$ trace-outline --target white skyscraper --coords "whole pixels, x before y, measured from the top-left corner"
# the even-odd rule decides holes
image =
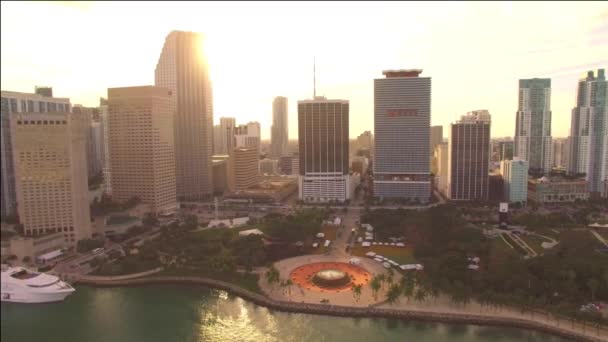
[[[271,155],[276,158],[288,154],[288,102],[286,97],[278,96],[273,101],[273,119],[271,129]]]
[[[514,156],[528,161],[530,172],[541,174],[550,172],[552,167],[551,111],[551,79],[523,79],[519,81],[519,94],[518,109],[516,119],[516,129],[514,143]]]
[[[504,186],[504,195],[507,200],[512,203],[521,202],[527,202],[528,171],[528,162],[517,157],[512,160],[502,160],[500,164],[500,171],[503,178]]]
[[[608,83],[606,79],[604,69],[599,69],[595,76],[593,71],[589,71],[586,77],[579,81],[577,95],[577,106],[572,110],[569,165],[569,173],[585,173],[590,193],[595,194],[605,194],[606,184],[608,180]]]
[[[400,198],[428,202],[431,195],[431,185],[429,156],[431,108],[431,77],[418,77],[422,70],[413,69],[411,70],[387,70],[382,73],[387,77],[374,80],[374,196],[382,198]]]

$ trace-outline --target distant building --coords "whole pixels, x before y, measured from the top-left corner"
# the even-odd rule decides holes
[[[258,150],[258,154],[260,153],[261,131],[260,124],[257,122],[250,122],[245,125],[240,125],[235,127],[235,135],[236,147],[256,148]]]
[[[500,171],[504,182],[504,196],[506,201],[513,203],[526,203],[528,195],[527,193],[528,185],[528,162],[519,158],[515,158],[512,160],[505,160],[501,161]]]
[[[434,157],[436,161],[437,166],[436,181],[436,186],[439,192],[443,194],[443,195],[447,195],[448,173],[448,143],[442,142],[436,146]]]
[[[357,156],[352,159],[351,167],[352,171],[358,173],[363,176],[367,174],[369,163],[368,158],[363,156]]]
[[[220,117],[220,123],[218,133],[219,137],[218,139],[219,145],[214,153],[219,155],[224,154],[230,154],[232,150],[236,147],[235,135],[236,123],[236,119],[231,117]]]
[[[312,100],[298,101],[299,157],[299,199],[304,201],[319,202],[337,201],[343,202],[350,198],[349,155],[349,102],[345,100],[329,100],[319,96]]]
[[[274,98],[272,106],[273,112],[271,131],[271,157],[277,158],[288,154],[288,143],[289,139],[288,130],[288,99],[285,97],[279,96]]]
[[[171,106],[174,117],[176,179],[177,199],[182,200],[199,200],[208,198],[213,190],[212,174],[213,134],[213,112],[212,87],[206,50],[207,46],[203,35],[194,32],[172,31],[166,38],[155,71],[155,85],[171,90],[172,95]]]
[[[229,155],[215,155],[212,157],[213,169],[213,178],[214,182],[213,184],[214,188],[213,191],[220,194],[228,192],[230,190],[229,179],[230,175],[229,174]]]
[[[263,176],[258,183],[248,188],[225,195],[225,198],[231,200],[249,200],[255,203],[275,203],[280,202],[298,192],[296,180],[292,177],[276,176]]]
[[[356,141],[357,149],[362,149],[373,150],[373,145],[374,141],[373,139],[373,135],[371,131],[365,131],[357,137]]]
[[[553,168],[563,169],[567,168],[568,159],[569,155],[569,138],[553,138]]]
[[[437,145],[443,142],[443,126],[439,125],[440,126],[431,126],[430,135],[430,149],[431,149],[430,153],[432,156],[434,152]]]
[[[165,88],[150,86],[137,86],[139,87],[108,88],[108,100],[109,112],[108,117],[110,130],[109,137],[110,160],[112,179],[112,199],[123,202],[135,197],[148,206],[150,211],[154,213],[170,213],[175,211],[177,207],[176,192],[176,173],[174,139],[174,117],[171,108],[172,98],[171,91]]]
[[[550,173],[552,165],[551,110],[551,79],[543,79],[535,78],[533,79],[523,79],[519,80],[519,93],[518,110],[516,116],[516,129],[514,141],[514,156],[529,161],[529,171],[537,174]]]
[[[101,174],[103,169],[104,154],[103,147],[104,149],[103,133],[101,123],[99,122],[100,118],[99,108],[91,107],[84,107],[81,105],[74,105],[71,112],[84,116],[88,122],[87,137],[87,147],[86,145],[87,156],[88,176],[89,178]]]
[[[1,168],[0,177],[1,181],[0,200],[1,216],[3,217],[16,214],[16,193],[15,186],[16,182],[13,158],[13,149],[11,140],[10,119],[15,113],[34,113],[57,112],[71,112],[71,106],[69,98],[52,98],[52,88],[42,87],[36,87],[36,94],[7,91],[1,91],[0,132],[0,150]]]
[[[540,203],[549,203],[572,202],[579,200],[589,200],[588,182],[584,179],[570,179],[562,177],[547,177],[545,176],[538,179],[532,179],[528,180],[528,200]]]
[[[261,160],[260,159],[259,164],[260,174],[265,175],[273,175],[277,174],[278,167],[278,161],[276,160],[266,158]]]
[[[514,144],[513,140],[509,139],[491,139],[491,145],[492,151],[491,160],[495,162],[499,162],[503,160],[513,160]]]
[[[596,73],[588,71],[586,77],[578,81],[577,104],[572,111],[570,141],[569,172],[573,174],[585,173],[588,181],[589,190],[594,196],[603,194],[608,182],[608,82],[606,78],[604,69],[598,69]]]
[[[488,197],[489,201],[494,202],[502,202],[504,198],[504,182],[501,174],[495,173],[489,173],[489,193]]]
[[[109,137],[108,114],[108,109],[107,100],[103,98],[100,98],[100,102],[99,111],[103,145],[103,168],[102,168],[104,183],[104,192],[109,195],[112,195],[111,182],[110,154],[109,151]]]
[[[425,203],[430,200],[431,192],[430,166],[429,159],[431,108],[431,77],[418,77],[423,70],[415,69],[410,70],[387,70],[382,73],[386,78],[374,79],[374,158],[373,163],[374,177],[374,196],[381,198],[397,198],[415,200]]]
[[[488,200],[489,183],[488,174],[490,151],[490,132],[491,118],[488,110],[478,110],[464,114],[458,122],[451,124],[448,149],[448,174],[447,197],[452,200]]]
[[[10,119],[14,157],[15,176],[19,218],[24,227],[24,235],[35,236],[62,232],[66,244],[74,246],[79,240],[92,237],[91,226],[86,159],[86,131],[87,123],[85,118],[76,114],[55,112],[12,114]]]
[[[238,191],[246,189],[258,183],[259,181],[259,156],[256,148],[235,148],[230,158],[230,162],[232,163],[232,168],[234,184],[234,191]]]

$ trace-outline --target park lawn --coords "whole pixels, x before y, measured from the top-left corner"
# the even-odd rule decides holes
[[[514,249],[508,246],[502,238],[498,237],[491,240],[491,248],[496,249],[502,253],[500,254],[509,254],[518,255],[515,253],[517,253]]]
[[[413,255],[413,249],[410,247],[405,247],[385,246],[373,245],[369,247],[355,246],[352,250],[352,255],[361,257],[365,257],[365,254],[370,251],[388,258],[393,260],[401,265],[406,264],[417,263]]]
[[[599,229],[595,231],[606,240],[608,240],[608,229],[604,228],[605,229]]]
[[[325,234],[325,240],[329,240],[333,242],[336,238],[337,232],[337,227],[334,226],[324,225],[321,228],[321,232]]]
[[[549,242],[547,240],[536,236],[522,234],[520,237],[523,240],[537,253],[540,254],[544,253],[544,248],[542,248],[541,243],[546,241]]]
[[[513,248],[516,252],[522,256],[526,256],[528,253],[514,241],[513,240],[511,237],[506,234],[502,233],[501,235]]]

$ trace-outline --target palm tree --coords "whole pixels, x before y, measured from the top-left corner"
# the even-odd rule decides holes
[[[386,280],[386,275],[383,273],[380,274],[376,276],[382,288],[383,288],[384,283]]]
[[[415,292],[414,296],[415,300],[421,302],[425,300],[427,296],[428,293],[427,292],[423,287],[418,287]]]
[[[358,284],[360,285],[353,284],[352,287],[353,295],[356,301],[358,302],[361,296],[362,290],[362,285]]]
[[[393,282],[394,272],[392,268],[388,269],[388,274],[386,278],[387,283],[390,285],[392,285]]]
[[[289,296],[291,296],[291,287],[293,284],[292,280],[290,279],[292,278],[290,278],[285,281],[285,283],[286,287],[287,285],[288,291]]]
[[[381,287],[381,282],[378,276],[374,276],[371,280],[370,283],[370,287],[371,287],[374,299],[377,300],[377,294]]]
[[[401,292],[401,289],[399,285],[397,284],[392,284],[386,294],[386,299],[388,303],[393,304],[398,298]]]
[[[280,274],[278,270],[273,266],[265,273],[266,282],[267,280],[268,284],[272,286],[273,283],[278,283],[280,280]]]

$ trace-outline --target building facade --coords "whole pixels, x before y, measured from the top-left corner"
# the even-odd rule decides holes
[[[430,153],[432,156],[434,152],[437,145],[443,142],[443,126],[439,125],[440,126],[431,126],[430,131]]]
[[[261,132],[261,128],[259,122],[250,122],[245,125],[240,125],[235,127],[235,133],[236,147],[256,148],[260,154]]]
[[[312,100],[298,101],[299,157],[299,199],[304,201],[317,202],[323,202],[336,201],[343,202],[350,199],[349,159],[349,102],[345,100],[330,100],[319,96]]]
[[[588,189],[588,183],[584,178],[576,179],[568,179],[560,177],[542,177],[539,179],[532,179],[528,180],[528,200],[540,203],[550,203],[573,202],[577,200],[588,200],[590,196]]]
[[[529,171],[536,174],[550,173],[552,166],[551,107],[551,79],[535,79],[523,79],[519,81],[519,93],[518,110],[516,114],[516,128],[514,142],[514,156],[529,161]]]
[[[500,172],[502,176],[504,184],[504,196],[506,201],[513,203],[525,203],[527,200],[528,178],[528,162],[519,158],[516,158],[512,160],[502,160],[500,166]]]
[[[452,200],[479,200],[484,201],[488,200],[489,190],[489,168],[490,146],[490,132],[491,118],[488,110],[476,110],[463,115],[458,122],[451,124],[450,131],[448,153],[448,174],[447,197]]]
[[[596,73],[589,71],[584,79],[579,80],[577,95],[577,106],[572,110],[570,139],[569,172],[573,174],[584,173],[588,182],[589,190],[594,196],[602,194],[608,180],[608,87],[604,69],[599,69]]]
[[[234,191],[240,191],[248,188],[258,183],[259,181],[259,155],[256,148],[235,148],[229,160],[233,162],[232,173],[233,171]]]
[[[374,196],[382,198],[399,198],[415,200],[425,203],[430,200],[431,190],[430,167],[429,158],[431,107],[431,77],[418,77],[423,70],[387,70],[382,73],[387,77],[374,80],[374,157],[373,162],[374,178]]]
[[[155,70],[155,85],[171,90],[171,107],[175,116],[174,125],[177,198],[187,200],[196,200],[208,198],[213,190],[212,178],[213,116],[212,89],[204,41],[202,35],[193,32],[173,31],[167,36]]]
[[[436,178],[436,186],[438,191],[442,194],[447,196],[448,172],[448,143],[443,142],[436,146],[434,155],[434,159],[436,160],[437,169]]]
[[[87,123],[85,118],[76,114],[55,112],[33,113],[17,113],[11,116],[11,134],[13,148],[17,199],[19,217],[26,236],[37,236],[61,232],[67,245],[74,246],[79,240],[92,237],[89,203],[88,180],[86,158],[86,137]]]
[[[569,144],[570,138],[553,138],[553,167],[559,169],[567,169],[568,162],[569,156]]]
[[[288,126],[288,99],[285,97],[279,96],[274,98],[272,106],[273,113],[272,115],[271,138],[271,144],[270,153],[272,157],[277,158],[288,154],[288,145],[289,141]]]
[[[69,98],[52,98],[52,89],[48,88],[40,88],[36,87],[36,93],[25,93],[6,91],[1,91],[0,126],[0,147],[1,171],[0,177],[1,181],[0,200],[1,216],[3,217],[16,214],[16,208],[17,202],[15,186],[16,183],[13,156],[13,150],[11,138],[11,134],[10,117],[17,113],[34,113],[57,112],[71,112],[71,106]]]
[[[221,155],[226,154],[230,154],[235,147],[235,139],[236,119],[231,117],[221,117],[220,119],[219,130],[217,131],[218,135],[219,133],[217,141],[219,144],[215,153]]]
[[[146,204],[151,212],[162,214],[173,212],[177,209],[175,172],[176,168],[175,161],[174,117],[172,109],[171,91],[165,88],[150,86],[140,86],[138,87],[112,88],[108,89],[109,125],[110,129],[109,134],[110,163],[112,176],[112,198],[118,201],[125,202],[134,197],[139,198],[143,204]]]
[[[100,98],[100,104],[99,109],[101,129],[102,133],[103,147],[103,166],[102,170],[104,182],[104,192],[109,195],[112,195],[111,182],[110,153],[109,152],[109,137],[108,114],[108,109],[107,100],[103,98]]]
[[[266,158],[259,161],[259,166],[260,174],[265,175],[275,175],[277,174],[278,166],[278,161],[273,159]]]

